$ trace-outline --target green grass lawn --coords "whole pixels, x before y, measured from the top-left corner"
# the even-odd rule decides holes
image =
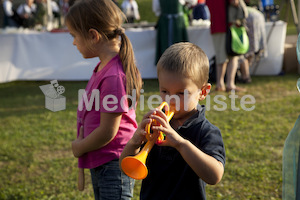
[[[77,191],[76,187],[77,181],[77,160],[73,156],[70,148],[71,142],[76,136],[76,112],[78,101],[78,89],[84,89],[87,82],[60,82],[66,89],[67,108],[63,111],[53,112],[45,109],[45,101],[43,93],[39,89],[40,85],[48,84],[48,82],[19,81],[1,84],[0,85],[0,200],[47,200],[51,199],[55,200],[94,199],[88,170],[86,170],[86,189],[82,192]],[[219,127],[223,135],[226,151],[226,165],[224,177],[218,185],[214,186],[207,185],[207,197],[214,200],[223,199],[281,199],[282,175],[282,152],[285,139],[292,128],[300,112],[300,96],[296,88],[296,81],[300,75],[287,75],[283,76],[255,76],[251,84],[245,86],[248,90],[247,94],[252,95],[255,99],[255,109],[251,111],[243,111],[240,102],[243,97],[239,95],[237,99],[229,98],[229,94],[224,94],[226,98],[223,102],[228,108],[224,111],[216,111],[222,106],[213,101],[220,93],[211,93],[209,101],[201,102],[211,109],[205,114],[211,122]],[[151,0],[139,0],[139,4],[142,21],[156,22],[157,18],[152,14]],[[145,99],[154,94],[158,94],[158,85],[157,80],[144,80]],[[297,34],[290,15],[288,22],[287,34]],[[136,181],[134,199],[138,199],[139,190],[141,181]],[[140,121],[143,115],[147,110],[141,111],[137,109],[137,120]],[[284,13],[287,8],[283,8],[281,17],[284,21]],[[238,111],[233,111],[231,105],[232,103]]]
[[[49,199],[65,200],[70,199],[94,199],[88,170],[86,170],[86,188],[83,193],[76,190],[77,179],[77,160],[72,155],[71,148],[71,142],[76,136],[76,114],[78,90],[85,88],[86,82],[60,82],[66,89],[67,108],[63,111],[53,112],[45,109],[44,96],[38,87],[49,82],[36,82],[32,81],[24,82],[19,81],[0,84],[0,195],[0,199],[10,200]],[[214,186],[207,185],[207,193],[208,199],[281,199],[282,175],[282,152],[285,139],[292,128],[300,112],[300,95],[296,88],[296,81],[300,75],[287,75],[283,76],[255,76],[251,84],[245,86],[248,90],[247,94],[255,98],[255,108],[252,112],[243,110],[240,103],[242,95],[235,99],[224,93],[226,100],[221,100],[228,108],[224,111],[216,111],[221,107],[220,103],[216,104],[213,100],[223,93],[211,93],[209,102],[201,102],[211,107],[206,116],[211,122],[219,127],[222,133],[226,149],[226,165],[224,177],[218,185]],[[159,93],[157,80],[144,80],[145,100],[151,95]],[[134,199],[138,199],[140,181],[138,181],[135,188]],[[142,116],[147,110],[143,111],[137,110],[137,120],[140,121]],[[233,112],[232,108],[241,109]],[[254,105],[245,106],[249,108]]]

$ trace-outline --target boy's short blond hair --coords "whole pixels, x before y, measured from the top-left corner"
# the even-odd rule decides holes
[[[157,64],[157,75],[162,70],[178,73],[182,75],[191,79],[198,87],[200,89],[208,82],[209,74],[209,62],[207,57],[204,51],[198,46],[188,42],[182,42],[174,44],[167,49],[163,54],[159,60]]]

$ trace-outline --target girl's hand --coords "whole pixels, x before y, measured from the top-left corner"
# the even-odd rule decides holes
[[[170,146],[176,148],[177,150],[180,146],[185,140],[185,139],[180,136],[171,126],[167,120],[167,116],[160,110],[156,110],[155,113],[155,115],[151,115],[150,118],[154,119],[162,125],[160,126],[153,126],[152,128],[153,130],[162,131],[166,136],[164,141],[160,144],[158,145],[163,146]]]
[[[80,127],[80,132],[78,138],[72,142],[72,149],[73,155],[77,158],[83,155],[82,151],[81,153],[80,150],[80,141],[83,140],[84,137],[82,136],[84,135],[83,126]]]

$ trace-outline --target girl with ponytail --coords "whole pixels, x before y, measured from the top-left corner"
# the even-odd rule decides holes
[[[122,25],[126,17],[118,7],[110,0],[77,0],[75,4],[71,7],[66,17],[66,24],[70,33],[74,38],[73,43],[85,59],[90,58],[99,57],[100,61],[95,68],[82,97],[78,107],[77,116],[77,139],[72,142],[72,150],[74,155],[79,161],[78,166],[80,169],[89,168],[91,173],[95,199],[131,199],[133,191],[134,180],[125,175],[119,168],[118,159],[124,147],[134,133],[137,127],[135,111],[135,107],[139,97],[142,84],[140,73],[136,65],[132,46],[122,27]],[[84,186],[80,182],[80,190]],[[98,96],[95,90],[99,91]]]

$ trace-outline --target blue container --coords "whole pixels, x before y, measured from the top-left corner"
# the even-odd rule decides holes
[[[263,8],[265,8],[267,6],[274,5],[274,0],[261,0]]]

